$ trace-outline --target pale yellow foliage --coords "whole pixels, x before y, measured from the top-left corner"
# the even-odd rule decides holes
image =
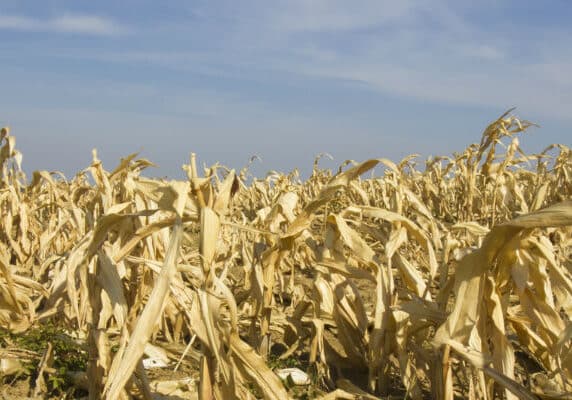
[[[531,125],[507,113],[487,127],[479,145],[474,144],[455,156],[429,159],[422,170],[416,169],[414,155],[397,163],[384,159],[345,162],[336,175],[318,168],[319,155],[309,179],[272,172],[266,179],[246,180],[247,168],[238,173],[216,165],[199,174],[194,153],[186,169],[188,181],[166,181],[142,177],[139,172],[153,164],[134,155],[126,156],[112,172],[106,171],[94,150],[92,165],[69,181],[59,173],[35,171],[31,183],[26,181],[14,138],[6,127],[0,133],[0,321],[2,328],[17,333],[50,319],[83,340],[89,351],[87,383],[91,398],[123,399],[132,396],[150,398],[162,389],[202,399],[286,399],[295,395],[272,369],[293,359],[313,374],[313,397],[354,399],[399,393],[401,397],[453,399],[455,395],[467,398],[563,398],[572,392],[572,153],[565,145],[552,145],[540,154],[528,156],[521,151],[518,136]],[[190,365],[197,383],[149,382],[142,360],[145,354],[159,351],[164,358]],[[21,365],[6,351],[0,353],[0,370],[4,375],[21,371]],[[44,389],[43,373],[49,369],[45,360],[37,384]],[[177,355],[171,351],[176,343],[186,350]],[[532,362],[537,371],[526,372]]]

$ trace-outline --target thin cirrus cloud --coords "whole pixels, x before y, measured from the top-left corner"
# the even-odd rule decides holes
[[[449,105],[463,105],[503,109],[516,106],[527,113],[570,121],[569,105],[572,99],[569,75],[562,71],[569,71],[571,55],[564,37],[569,37],[569,33],[551,25],[543,27],[541,36],[536,32],[521,31],[508,23],[491,28],[475,17],[469,17],[462,4],[454,7],[447,1],[431,1],[431,6],[415,0],[409,0],[397,6],[393,2],[364,0],[360,2],[361,7],[345,6],[343,2],[330,1],[305,2],[293,0],[292,2],[279,2],[280,7],[265,7],[263,3],[253,10],[242,10],[243,15],[233,20],[242,29],[234,29],[243,36],[235,43],[248,43],[251,55],[242,60],[255,66],[332,80],[357,82],[374,90],[396,96]],[[251,14],[256,14],[261,23],[253,27]],[[240,60],[240,54],[233,58],[234,65]]]
[[[338,31],[348,31],[365,28],[377,25],[383,22],[392,22],[406,19],[410,16],[413,2],[408,0],[397,2],[382,0],[371,0],[361,1],[357,8],[354,3],[336,0],[337,1],[316,1],[312,2],[300,1],[287,2],[285,7],[271,17],[276,28],[296,32],[306,31],[313,32]]]
[[[64,14],[50,18],[33,18],[25,16],[11,15],[0,15],[0,30],[8,30],[24,32],[47,32],[80,34],[98,36],[112,36],[126,33],[130,30],[125,26],[114,21],[108,18],[92,15],[68,14]]]

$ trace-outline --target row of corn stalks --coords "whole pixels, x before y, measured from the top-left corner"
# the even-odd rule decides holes
[[[318,168],[318,158],[309,179],[272,172],[264,179],[249,178],[247,168],[238,172],[217,165],[199,170],[194,154],[186,166],[187,181],[150,180],[140,172],[153,164],[130,154],[111,172],[104,169],[94,150],[92,164],[69,180],[59,173],[36,170],[28,183],[21,169],[21,156],[7,127],[0,134],[0,325],[18,334],[45,320],[55,321],[84,340],[90,355],[85,375],[90,398],[153,398],[141,357],[151,344],[161,347],[184,342],[197,354],[199,399],[286,399],[294,395],[270,367],[269,356],[305,358],[322,398],[375,398],[396,393],[412,398],[554,399],[572,395],[572,149],[554,144],[538,155],[524,155],[518,138],[532,125],[507,113],[486,127],[481,142],[449,157],[431,158],[419,169],[413,155],[398,163],[385,159],[373,159],[358,163],[348,159],[336,173]],[[522,373],[533,364],[535,373]]]

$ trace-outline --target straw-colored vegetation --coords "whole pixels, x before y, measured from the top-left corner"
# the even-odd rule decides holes
[[[110,398],[154,398],[161,393],[169,398],[229,399],[282,398],[364,399],[385,398],[558,399],[572,397],[572,150],[564,145],[552,145],[540,154],[529,156],[522,153],[518,138],[531,124],[506,114],[485,129],[481,141],[450,157],[431,158],[418,169],[412,156],[396,164],[386,159],[345,162],[337,173],[319,169],[317,159],[311,178],[302,181],[297,174],[270,173],[265,179],[247,179],[248,169],[236,173],[218,165],[198,171],[194,155],[185,167],[188,181],[167,181],[142,177],[141,171],[152,164],[131,154],[109,173],[94,153],[92,165],[69,181],[60,174],[38,170],[27,182],[21,171],[21,157],[7,128],[0,133],[0,373],[4,397],[20,386],[20,396]],[[292,365],[308,374],[311,384],[298,386],[279,378],[277,370]],[[163,369],[147,369],[143,359],[164,360]]]

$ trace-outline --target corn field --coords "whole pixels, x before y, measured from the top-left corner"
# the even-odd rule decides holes
[[[319,168],[319,156],[309,179],[302,180],[296,171],[287,175],[274,172],[261,179],[251,177],[247,167],[238,172],[218,164],[199,169],[194,153],[183,167],[189,179],[176,181],[146,178],[141,172],[154,164],[133,154],[123,159],[111,172],[105,169],[94,150],[91,165],[70,180],[58,172],[36,171],[28,182],[21,169],[22,157],[7,127],[0,134],[0,324],[0,373],[4,387],[23,381],[29,383],[28,397],[54,396],[117,399],[279,399],[302,398],[341,399],[572,399],[572,150],[564,145],[550,145],[541,154],[526,155],[518,144],[532,124],[507,113],[484,129],[481,141],[452,156],[431,157],[419,168],[413,155],[397,163],[384,159],[344,162],[337,172]],[[55,391],[53,380],[58,354],[50,339],[42,350],[25,350],[14,338],[50,323],[85,353],[85,368],[65,371],[66,386]],[[285,378],[278,371],[294,364],[309,380],[301,384],[291,375]],[[146,363],[147,359],[164,361],[160,377]]]

